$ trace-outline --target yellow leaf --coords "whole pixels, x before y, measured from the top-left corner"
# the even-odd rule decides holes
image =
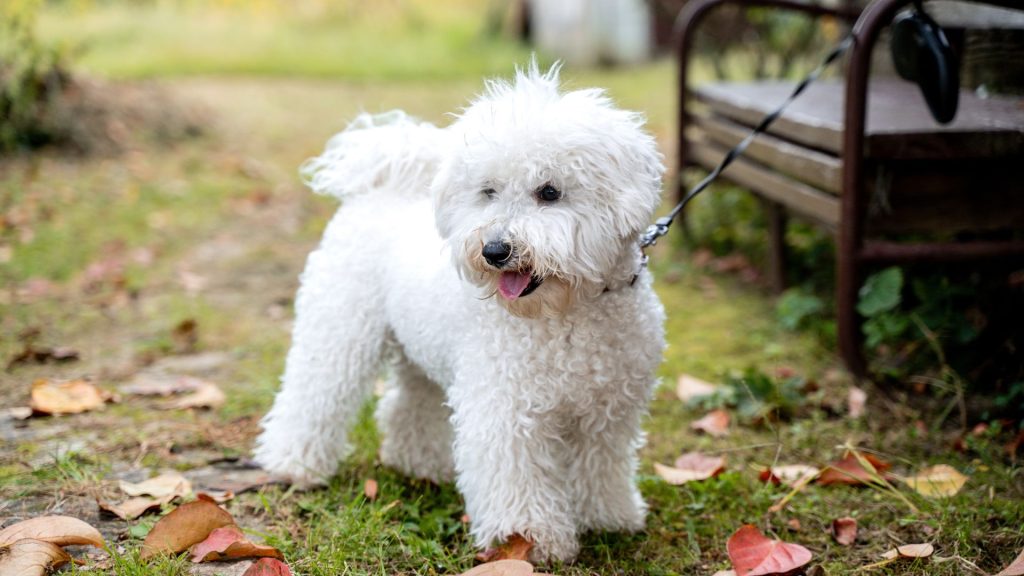
[[[942,464],[931,467],[921,471],[917,475],[902,479],[908,486],[923,496],[931,498],[943,498],[953,496],[959,492],[969,478],[950,466]]]

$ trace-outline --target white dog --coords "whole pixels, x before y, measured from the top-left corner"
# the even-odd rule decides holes
[[[663,309],[652,288],[637,241],[659,203],[663,166],[654,139],[643,131],[641,115],[617,109],[599,89],[560,92],[557,67],[542,75],[534,64],[509,83],[495,80],[447,129],[416,121],[397,111],[377,118],[364,115],[330,141],[323,155],[304,166],[312,189],[345,199],[316,250],[309,257],[296,300],[297,317],[281,389],[259,435],[254,456],[266,469],[304,483],[322,482],[334,473],[347,448],[346,435],[386,361],[392,378],[375,414],[384,439],[379,453],[383,463],[410,475],[442,482],[454,478],[464,498],[476,544],[483,548],[517,533],[533,541],[533,561],[572,560],[579,550],[578,535],[585,530],[640,530],[644,525],[646,507],[634,483],[636,453],[644,439],[641,425],[664,348]]]

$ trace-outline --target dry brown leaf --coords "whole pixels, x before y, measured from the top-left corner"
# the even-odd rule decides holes
[[[726,411],[721,409],[717,409],[710,412],[703,417],[691,423],[690,428],[696,431],[704,432],[713,437],[722,437],[729,434],[730,414]]]
[[[853,544],[856,539],[858,528],[857,521],[849,516],[833,520],[831,527],[831,533],[836,542],[841,545],[848,546]]]
[[[164,408],[168,409],[214,408],[221,406],[226,399],[225,395],[216,384],[204,380],[192,378],[187,379],[195,380],[196,387],[194,392],[174,401],[168,403]]]
[[[55,382],[45,379],[39,379],[32,383],[30,406],[35,412],[54,415],[63,414],[74,414],[102,408],[109,397],[90,382],[81,379],[64,382]]]
[[[712,384],[689,375],[684,374],[679,377],[677,384],[676,394],[684,403],[688,403],[693,400],[713,395],[721,386]]]
[[[881,476],[892,466],[870,454],[860,454],[859,457],[863,459],[871,469],[866,469],[858,458],[858,454],[848,451],[841,460],[831,463],[818,477],[817,482],[824,485],[837,484],[860,485],[874,482],[876,476]]]
[[[124,481],[119,482],[120,489],[130,496],[138,496],[147,495],[158,498],[171,495],[184,497],[192,492],[191,484],[181,473],[170,471],[138,483],[132,483]]]
[[[881,556],[885,559],[890,560],[898,558],[926,558],[931,556],[934,552],[934,548],[932,544],[926,543],[912,544],[903,545],[888,551]]]
[[[865,391],[855,386],[850,386],[847,399],[848,416],[854,419],[858,419],[863,416],[867,399],[867,395]]]
[[[177,554],[202,541],[215,529],[234,524],[233,519],[229,513],[213,503],[203,500],[196,500],[176,508],[157,522],[144,540],[140,556],[144,560],[163,554]]]
[[[969,478],[950,466],[942,464],[926,468],[914,476],[900,479],[911,488],[923,496],[931,498],[944,498],[953,496],[959,492]]]
[[[680,485],[693,481],[705,480],[721,473],[725,467],[725,458],[708,456],[698,452],[690,452],[679,457],[676,461],[674,468],[654,462],[655,473],[670,484]]]
[[[0,548],[0,574],[15,576],[45,576],[51,569],[60,567],[71,560],[70,556],[59,546],[50,542],[31,539],[21,539],[11,543],[8,547]]]
[[[529,554],[534,545],[532,541],[517,533],[511,535],[504,544],[495,548],[490,548],[481,552],[476,555],[477,560],[485,563],[503,560],[528,560]]]
[[[292,576],[290,569],[286,563],[274,558],[261,558],[250,566],[241,576]]]
[[[364,495],[368,501],[375,501],[378,495],[379,486],[377,481],[371,478],[366,480],[364,484]]]
[[[765,469],[759,475],[759,479],[763,482],[770,482],[774,484],[784,484],[788,486],[794,486],[802,482],[806,482],[818,475],[820,471],[819,469],[811,466],[799,464],[789,465],[773,466]]]
[[[235,495],[232,491],[222,490],[207,490],[196,493],[197,499],[207,500],[207,501],[218,504],[222,504],[234,499]]]
[[[802,530],[802,525],[799,519],[795,518],[791,518],[785,523],[788,529],[794,532],[798,532]]]
[[[461,574],[460,576],[530,576],[533,572],[533,566],[528,562],[520,560],[513,560],[500,560],[479,565]]]
[[[811,552],[803,546],[770,539],[765,536],[753,525],[744,525],[731,536],[727,543],[728,555],[738,576],[759,576],[792,572],[808,563],[812,558]]]
[[[55,515],[38,517],[16,523],[0,531],[0,547],[6,546],[23,539],[31,539],[49,543],[57,546],[78,545],[91,545],[100,548],[104,547],[104,539],[98,530],[84,521],[72,517]]]
[[[1024,576],[1024,550],[1022,550],[1018,556],[1005,568],[993,576]]]
[[[283,560],[283,554],[275,548],[270,546],[254,544],[247,539],[242,531],[235,524],[214,529],[202,542],[197,543],[190,548],[190,560],[195,563],[257,557],[269,557]]]
[[[97,500],[97,504],[101,511],[115,516],[123,520],[133,520],[143,515],[148,512],[159,510],[162,506],[173,500],[173,497],[154,498],[145,496],[134,497],[118,503],[112,503],[101,500]]]

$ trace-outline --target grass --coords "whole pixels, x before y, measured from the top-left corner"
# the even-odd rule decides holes
[[[113,574],[188,574],[184,558],[142,564],[137,549],[153,518],[127,523],[98,518],[93,498],[136,460],[147,469],[191,469],[208,457],[248,453],[256,421],[269,406],[288,344],[288,322],[298,271],[335,205],[302,189],[295,168],[358,111],[400,107],[439,123],[481,88],[480,75],[509,71],[528,51],[502,39],[482,39],[478,8],[467,1],[442,2],[435,12],[416,2],[348,9],[365,12],[287,13],[268,0],[246,8],[225,3],[209,9],[188,3],[129,4],[120,2],[47,4],[40,23],[45,36],[87,46],[83,67],[115,78],[160,78],[167,91],[207,106],[213,128],[208,136],[165,146],[150,144],[116,158],[71,158],[52,152],[0,160],[0,195],[29,216],[2,237],[13,249],[0,272],[10,288],[0,300],[0,358],[8,358],[24,344],[18,334],[35,327],[43,344],[74,346],[83,356],[78,364],[19,367],[0,374],[0,402],[22,405],[32,378],[90,376],[111,389],[147,364],[177,351],[171,330],[185,318],[198,322],[197,351],[226,351],[232,359],[211,375],[228,393],[228,403],[208,414],[157,411],[131,398],[100,413],[32,421],[22,429],[0,420],[0,433],[14,440],[0,449],[0,518],[40,515],[59,499],[61,511],[98,524],[106,534],[125,538],[110,548]],[[994,573],[1024,547],[1024,469],[1001,450],[1013,432],[997,422],[977,435],[966,435],[963,452],[950,447],[960,432],[936,425],[938,412],[916,398],[874,388],[868,416],[854,421],[843,416],[846,380],[828,375],[838,365],[834,352],[813,332],[786,330],[775,317],[773,300],[756,286],[697,266],[679,239],[661,243],[651,254],[657,289],[668,311],[669,348],[659,375],[664,379],[645,422],[649,442],[642,452],[639,484],[652,512],[642,534],[589,534],[576,565],[545,567],[553,574],[709,574],[728,567],[724,542],[744,522],[809,548],[828,574],[846,574],[878,560],[883,552],[899,543],[933,542],[938,552],[931,561],[891,563],[865,574],[964,574],[974,565]],[[326,489],[306,492],[273,487],[240,496],[228,506],[242,527],[282,549],[296,574],[457,574],[474,564],[460,497],[453,488],[412,481],[378,465],[379,439],[367,405],[352,435],[355,450]],[[825,465],[846,442],[876,450],[902,474],[936,463],[950,464],[972,477],[960,495],[932,502],[901,488],[918,513],[890,494],[868,488],[810,486],[778,514],[767,510],[787,490],[757,481],[757,470],[774,462]],[[795,405],[789,421],[738,422],[727,439],[694,435],[687,427],[703,410],[680,403],[671,390],[680,373],[718,381],[752,367],[766,374],[788,369],[819,384]],[[672,63],[661,62],[631,70],[565,70],[570,86],[604,85],[621,106],[644,111],[665,150],[671,149],[674,116]],[[673,488],[653,475],[652,462],[670,462],[683,450],[726,454],[728,471],[708,481]],[[84,269],[109,257],[127,262],[127,288],[108,283],[88,292],[83,286]],[[857,517],[861,535],[853,547],[837,546],[826,530],[840,516]],[[53,283],[42,297],[18,294],[35,278]],[[362,493],[366,478],[379,481],[379,498],[369,502]],[[153,254],[152,262],[132,262],[130,255],[139,248]],[[188,289],[183,272],[202,278],[203,287]],[[697,227],[717,220],[704,209]]]

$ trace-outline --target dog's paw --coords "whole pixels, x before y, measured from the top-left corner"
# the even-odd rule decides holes
[[[580,544],[576,534],[571,532],[555,531],[550,532],[544,531],[531,530],[528,537],[533,543],[528,559],[535,565],[549,565],[553,563],[572,563],[576,558],[580,549]]]

